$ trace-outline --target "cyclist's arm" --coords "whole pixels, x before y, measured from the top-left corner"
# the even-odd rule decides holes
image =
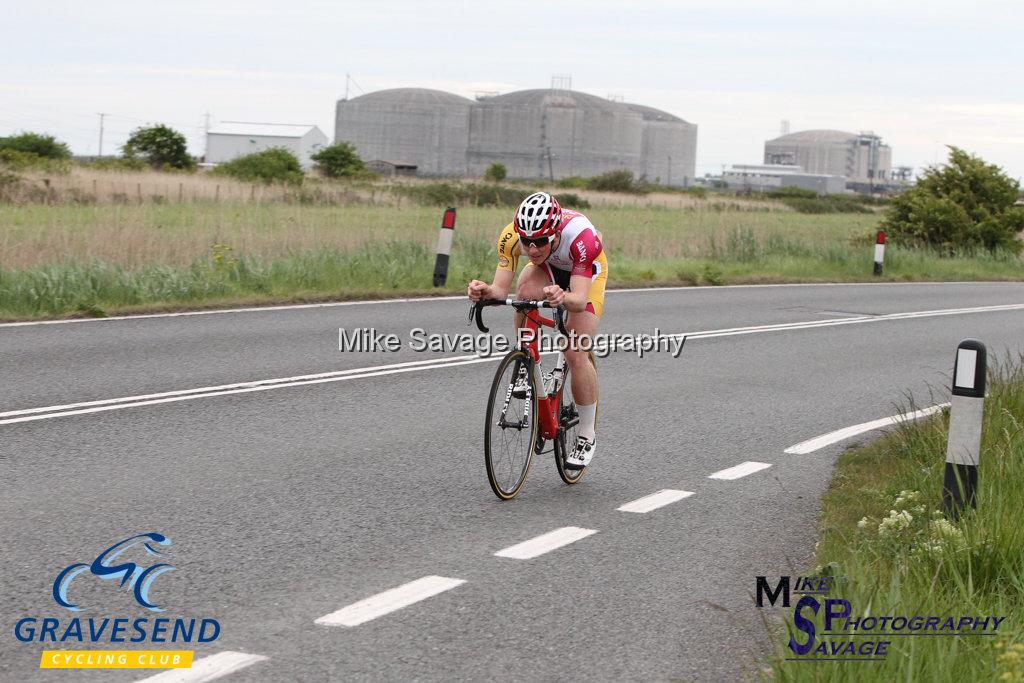
[[[581,312],[585,310],[588,300],[589,292],[592,282],[590,277],[579,275],[574,275],[570,277],[569,290],[565,295],[563,302],[566,309],[571,312]]]
[[[498,267],[495,272],[492,282],[489,286],[486,298],[502,299],[506,298],[510,289],[514,275],[513,271]]]
[[[518,237],[513,227],[510,223],[500,234],[497,248],[498,264],[491,285],[475,280],[469,283],[468,293],[471,299],[478,300],[482,298],[491,299],[502,299],[506,298],[511,287],[520,254],[520,248],[518,242]]]
[[[573,263],[569,285],[569,291],[565,293],[563,304],[569,312],[580,312],[585,311],[594,271],[594,261],[602,251],[603,247],[599,234],[594,229],[581,232],[569,250]]]

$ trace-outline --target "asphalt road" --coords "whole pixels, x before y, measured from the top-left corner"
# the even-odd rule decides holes
[[[465,352],[416,353],[409,349],[409,329],[452,334],[468,332],[465,301],[438,300],[0,327],[0,680],[139,680],[158,671],[40,671],[42,649],[113,649],[116,644],[18,642],[14,625],[23,618],[214,617],[222,628],[216,642],[176,647],[195,650],[197,660],[227,651],[265,656],[225,680],[565,680],[732,680],[751,676],[774,643],[752,598],[756,575],[800,574],[812,560],[815,518],[836,457],[849,441],[805,455],[785,455],[784,448],[823,433],[894,414],[913,396],[919,407],[945,400],[956,344],[966,336],[982,339],[993,357],[1024,351],[1024,309],[983,310],[987,307],[1024,304],[1024,284],[1009,283],[746,287],[610,292],[601,330],[612,333],[707,333],[690,337],[680,356],[618,352],[600,360],[601,401],[597,457],[577,487],[563,486],[548,455],[536,461],[522,495],[503,504],[490,493],[482,463],[482,414],[494,361],[476,362]],[[136,605],[129,590],[86,574],[74,579],[73,597],[86,609],[72,614],[50,596],[57,572],[74,562],[89,562],[117,540],[152,530],[172,539],[168,559],[177,569],[154,580],[151,597],[168,611],[156,615]],[[316,619],[429,575],[463,580],[451,589],[355,626],[321,626]],[[597,532],[527,561],[493,553],[565,526]],[[338,327],[398,334],[404,348],[395,352],[340,352]],[[664,489],[685,490],[693,495],[645,514],[618,511],[617,507]],[[752,460],[772,466],[733,480],[709,479],[711,474]],[[348,373],[247,388],[238,383],[344,372]],[[357,369],[458,357],[461,361],[368,371]],[[511,332],[506,311],[488,311],[493,331]],[[787,329],[736,330],[789,324]]]

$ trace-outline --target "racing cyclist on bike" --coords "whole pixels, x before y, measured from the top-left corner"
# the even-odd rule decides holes
[[[566,325],[571,337],[565,356],[570,370],[572,391],[580,418],[577,441],[565,465],[580,470],[591,462],[596,448],[595,430],[598,389],[596,372],[586,352],[579,348],[581,339],[585,337],[592,341],[602,315],[605,285],[607,280],[607,260],[604,254],[600,233],[582,213],[562,208],[554,197],[544,192],[537,192],[527,197],[517,208],[513,221],[501,233],[498,243],[498,265],[491,284],[472,279],[467,288],[470,300],[506,299],[521,255],[525,253],[528,260],[516,284],[516,298],[523,300],[545,300],[554,305],[563,305],[571,314]],[[523,313],[516,313],[516,327],[523,327]]]

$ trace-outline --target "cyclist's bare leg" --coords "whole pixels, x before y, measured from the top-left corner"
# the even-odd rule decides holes
[[[576,348],[582,344],[583,349],[590,349],[599,324],[599,317],[588,311],[570,313],[566,327],[570,334],[570,339],[577,340],[577,344],[571,345],[565,352],[566,361],[570,369],[570,375],[573,397],[577,404],[588,405],[598,402],[598,387],[596,370],[589,360],[587,351]],[[588,338],[586,342],[578,343],[584,336]]]

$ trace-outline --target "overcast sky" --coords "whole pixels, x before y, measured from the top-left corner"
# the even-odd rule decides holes
[[[345,92],[346,72],[352,75],[351,95],[394,87],[433,87],[469,97],[478,92],[550,87],[552,74],[571,75],[573,89],[661,108],[698,125],[697,173],[719,172],[724,164],[762,162],[764,141],[777,136],[784,118],[794,131],[822,128],[877,132],[892,149],[893,164],[920,168],[945,159],[945,144],[956,144],[1002,167],[1015,179],[1024,176],[1024,8],[1022,0],[806,2],[607,0],[502,3],[387,0],[360,2],[231,0],[151,2],[0,0],[4,26],[0,52],[0,136],[22,130],[50,132],[70,144],[75,153],[96,154],[99,140],[99,112],[107,113],[104,153],[115,152],[133,128],[151,122],[169,123],[188,136],[193,153],[202,153],[204,114],[214,123],[229,120],[316,124],[333,140],[334,104]]]

